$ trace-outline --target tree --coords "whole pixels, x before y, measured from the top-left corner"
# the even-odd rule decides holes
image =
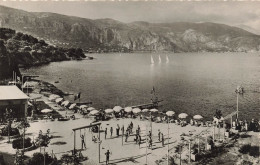
[[[4,41],[2,40],[0,40],[0,57],[6,57],[7,56],[7,52],[6,48],[4,44]]]
[[[69,154],[63,154],[61,158],[61,162],[66,164],[67,165],[71,164],[75,161],[74,160],[73,156],[67,155]]]
[[[32,158],[30,159],[29,160],[28,165],[44,165],[45,162],[45,165],[57,165],[58,163],[56,158],[52,158],[48,153],[43,154],[41,153],[34,153]]]
[[[16,40],[21,40],[21,38],[23,35],[23,33],[20,32],[16,33],[16,34],[13,38]]]
[[[6,47],[9,52],[9,53],[13,53],[18,52],[19,48],[20,48],[20,44],[19,41],[13,39],[9,39],[6,44]]]

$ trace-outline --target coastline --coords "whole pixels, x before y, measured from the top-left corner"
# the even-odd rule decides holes
[[[55,137],[62,137],[62,139],[58,138],[52,139],[50,145],[46,148],[46,152],[54,152],[59,159],[62,153],[69,153],[72,141],[69,130],[76,127],[85,125],[94,122],[93,118],[85,118],[79,113],[74,114],[71,110],[59,111],[59,109],[63,107],[57,105],[55,102],[50,102],[48,99],[48,95],[55,94],[60,94],[60,96],[65,96],[65,93],[59,89],[54,85],[50,83],[33,79],[37,83],[41,82],[47,88],[53,92],[42,93],[32,92],[29,97],[39,98],[39,100],[43,101],[62,116],[68,115],[76,115],[76,120],[65,121],[65,123],[58,121],[49,121],[41,120],[32,122],[30,127],[27,131],[26,136],[32,138],[32,136],[36,137],[39,129],[40,129],[44,132],[49,128],[51,128],[51,135]],[[123,151],[127,149],[129,151],[122,154],[121,145],[121,138],[112,137],[107,140],[103,139],[102,146],[106,146],[114,152],[112,162],[118,164],[131,164],[131,159],[129,158],[122,159],[122,157],[127,157],[131,155],[135,162],[145,162],[145,143],[142,143],[141,149],[139,149],[134,145],[135,143],[130,140],[128,144],[124,145]],[[257,132],[249,132],[248,138],[240,138],[229,141],[224,144],[236,144],[233,146],[224,147],[217,157],[202,158],[199,162],[190,163],[195,164],[205,162],[211,162],[211,164],[218,162],[224,162],[227,160],[238,161],[242,161],[244,157],[245,157],[251,161],[257,162],[257,159],[250,156],[243,155],[238,158],[233,156],[226,150],[232,150],[233,155],[242,155],[238,153],[239,146],[250,142],[256,144],[257,144]],[[188,125],[184,127],[171,123],[169,128],[174,128],[170,130],[170,155],[174,157],[178,158],[178,154],[175,152],[175,148],[182,143],[182,138],[187,140],[198,133],[207,129],[212,131],[213,127],[197,127]],[[134,120],[134,125],[140,125],[142,132],[142,138],[145,138],[145,134],[149,120],[140,120],[139,117],[135,119],[126,118],[118,119],[114,118],[107,121],[102,121],[102,130],[109,126],[117,127],[116,124],[122,125]],[[166,151],[164,147],[161,147],[161,143],[155,142],[154,151],[149,149],[148,156],[150,164],[157,162],[161,165],[166,164]],[[96,144],[90,141],[87,141],[88,150],[84,151],[83,154],[88,156],[89,160],[84,161],[83,163],[88,163],[95,162],[97,159],[96,151],[97,152]],[[164,134],[167,140],[167,123],[157,123],[153,122],[154,138],[156,142],[157,136],[157,130],[160,129]],[[0,149],[6,151],[4,157],[8,157],[8,159],[12,160],[11,158],[15,152],[15,150],[10,150],[9,146],[5,146]],[[26,152],[26,156],[31,157],[35,152],[39,152],[39,147],[38,149]],[[63,141],[64,145],[55,145],[55,144]],[[184,162],[187,152],[183,152]],[[209,135],[206,133],[201,137],[205,138]],[[65,126],[67,129],[60,129],[60,126]],[[139,157],[135,156],[137,151],[141,156]],[[102,155],[107,147],[102,148]],[[87,139],[91,139],[90,134]],[[104,161],[104,157],[102,157],[101,161]],[[219,132],[223,132],[222,128]],[[104,136],[102,132],[102,138]]]

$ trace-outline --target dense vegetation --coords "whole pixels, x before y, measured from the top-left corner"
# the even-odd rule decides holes
[[[0,80],[6,78],[11,77],[13,70],[17,72],[19,77],[19,70],[17,66],[29,66],[42,64],[47,63],[54,61],[61,61],[73,59],[80,59],[86,57],[83,52],[82,48],[67,48],[57,47],[47,44],[44,40],[40,40],[30,35],[19,32],[16,33],[16,31],[8,28],[0,28]]]

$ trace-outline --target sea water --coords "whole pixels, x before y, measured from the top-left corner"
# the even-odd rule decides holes
[[[56,62],[45,65],[28,69],[21,72],[26,73],[40,75],[39,79],[52,83],[60,81],[54,85],[65,92],[74,93],[82,92],[80,102],[85,102],[92,101],[95,108],[100,109],[113,108],[116,104],[123,107],[151,102],[151,91],[154,86],[157,97],[163,100],[158,109],[164,111],[172,110],[178,113],[184,112],[191,116],[199,114],[209,120],[214,114],[216,109],[221,109],[224,116],[236,110],[236,95],[235,90],[238,85],[243,86],[245,90],[244,95],[239,96],[239,116],[245,119],[260,118],[260,55],[256,53],[132,53],[126,54],[111,53],[107,54],[89,54],[96,59],[91,60]],[[73,96],[67,96],[66,99],[73,101]],[[151,64],[151,55],[154,60],[154,64]],[[166,55],[169,59],[169,63],[166,62]],[[159,54],[161,58],[161,63],[159,63]]]

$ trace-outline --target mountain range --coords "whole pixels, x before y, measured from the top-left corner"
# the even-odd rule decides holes
[[[208,22],[200,23],[181,22],[167,23],[157,23],[139,22],[125,23],[110,19],[98,19],[94,20],[90,19],[63,15],[54,13],[36,12],[28,12],[3,6],[0,6],[0,27],[12,28],[18,31],[32,35],[44,40],[48,43],[59,46],[62,45],[68,47],[80,47],[89,52],[129,51],[161,51],[184,52],[225,52],[229,51],[236,52],[251,52],[260,50],[260,36],[237,27],[229,26],[224,24],[220,24]]]

